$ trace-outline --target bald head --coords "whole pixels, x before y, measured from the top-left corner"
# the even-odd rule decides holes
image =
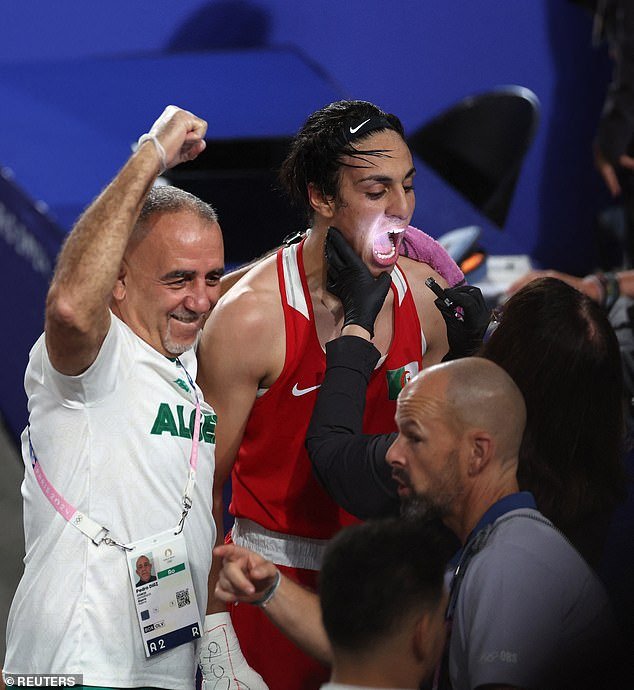
[[[471,357],[433,366],[423,371],[408,384],[399,397],[398,402],[399,412],[405,412],[412,416],[431,414],[442,420],[452,430],[459,434],[469,429],[477,428],[487,431],[496,441],[496,456],[502,462],[517,458],[526,420],[526,410],[522,394],[508,374],[500,367],[491,361],[475,357]]]
[[[427,368],[409,383],[398,398],[396,416],[399,433],[386,455],[397,489],[407,508],[425,512],[433,510],[464,544],[474,526],[487,509],[502,497],[518,491],[516,474],[519,450],[525,423],[525,408],[521,393],[508,374],[492,361],[479,358],[467,358]]]

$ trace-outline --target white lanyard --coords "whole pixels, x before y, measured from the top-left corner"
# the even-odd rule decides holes
[[[178,358],[176,360],[178,364],[183,370],[194,393],[196,404],[194,427],[192,438],[192,445],[190,454],[188,478],[182,501],[182,513],[175,534],[181,533],[183,529],[185,520],[192,505],[192,495],[196,480],[196,473],[198,457],[198,451],[201,421],[201,409],[199,397],[194,383],[188,371]]]

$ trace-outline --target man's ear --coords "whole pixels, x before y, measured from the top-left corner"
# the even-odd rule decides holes
[[[445,620],[445,613],[448,599],[446,589],[443,596],[435,609],[426,609],[416,621],[412,638],[412,649],[413,655],[424,677],[430,679],[434,671],[440,663],[447,643],[447,626]]]
[[[471,477],[480,474],[488,465],[494,453],[494,438],[485,430],[476,429],[468,432],[468,439],[470,450],[468,469],[468,475]]]
[[[335,211],[334,197],[328,197],[312,183],[308,183],[308,195],[309,203],[316,213],[326,218],[333,218]]]
[[[419,617],[414,626],[412,642],[414,654],[418,662],[422,662],[428,657],[428,649],[430,640],[429,636],[431,632],[431,624],[430,626],[431,617],[427,611]]]
[[[119,273],[115,284],[112,291],[112,296],[115,301],[120,301],[124,299],[126,292],[126,285],[127,269],[126,265],[124,261],[122,261],[119,269]]]
[[[446,643],[446,628],[444,622],[444,607],[438,611],[425,611],[415,623],[412,639],[413,653],[416,660],[425,670],[426,675],[430,674],[440,661]]]

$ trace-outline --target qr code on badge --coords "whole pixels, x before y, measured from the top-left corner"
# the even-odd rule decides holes
[[[189,588],[182,590],[176,592],[176,596],[178,608],[185,607],[191,603],[189,593]]]

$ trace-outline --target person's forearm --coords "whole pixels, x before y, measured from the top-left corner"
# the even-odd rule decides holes
[[[398,508],[398,499],[385,456],[393,437],[389,435],[366,436],[362,431],[367,383],[380,354],[372,344],[359,338],[347,336],[327,343],[327,368],[307,434],[306,445],[316,476],[334,501],[361,519],[394,513]]]
[[[317,594],[305,589],[288,578],[283,576],[275,594],[263,610],[269,618],[287,637],[308,654],[326,665],[331,665],[331,648],[322,622],[321,611]]]
[[[391,470],[385,459],[387,451],[397,434],[386,435],[364,435],[355,437],[333,438],[311,446],[311,458],[315,475],[331,498],[347,512],[363,520],[399,514],[399,501],[396,487],[391,476]]]
[[[626,271],[621,271],[616,273],[616,277],[619,285],[620,294],[634,299],[634,270],[628,270]]]
[[[634,270],[626,270],[622,271],[590,274],[580,281],[576,285],[570,281],[567,281],[609,311],[612,307],[618,298],[622,295],[630,298],[634,298]]]
[[[107,307],[113,287],[116,282],[125,250],[142,205],[159,172],[159,163],[156,150],[152,142],[146,142],[128,161],[116,177],[82,215],[65,243],[59,256],[47,303],[49,309],[61,300],[64,304],[61,308],[72,311],[80,326],[91,321],[97,311]]]
[[[283,575],[279,567],[252,550],[232,544],[227,544],[214,549],[214,560],[221,564],[216,594],[220,601],[248,606],[261,606],[262,610],[283,633],[309,654],[326,663],[330,662],[330,648],[322,622],[318,596]]]
[[[344,335],[326,344],[326,373],[318,394],[307,437],[324,434],[336,429],[349,434],[361,434],[367,387],[372,372],[380,357],[380,353],[371,342],[358,337]],[[351,326],[345,330],[355,327]]]
[[[77,375],[86,370],[96,358],[110,323],[110,303],[121,269],[124,254],[144,200],[156,177],[159,169],[157,150],[149,140],[131,157],[117,176],[83,214],[63,246],[46,300],[45,323],[47,353],[54,368],[62,374]]]

